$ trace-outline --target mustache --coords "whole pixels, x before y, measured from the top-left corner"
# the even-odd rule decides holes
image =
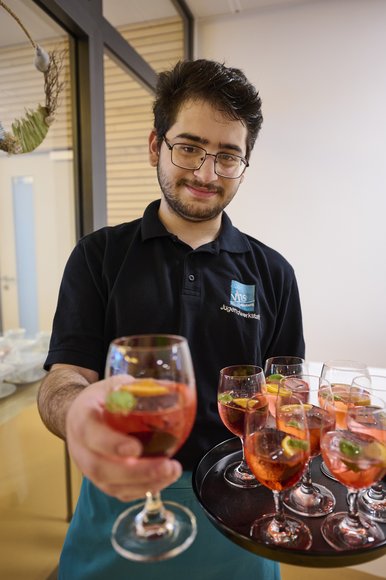
[[[217,186],[213,184],[209,183],[207,183],[207,184],[197,180],[190,181],[184,178],[180,178],[182,179],[178,180],[176,185],[179,186],[187,185],[192,187],[201,188],[206,190],[209,192],[217,193],[222,195],[224,193],[224,189],[220,186]]]

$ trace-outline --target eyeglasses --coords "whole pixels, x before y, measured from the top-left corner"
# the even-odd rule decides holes
[[[162,137],[171,153],[171,160],[174,165],[181,168],[191,170],[199,170],[208,156],[214,156],[214,172],[219,176],[231,179],[238,179],[249,165],[248,161],[242,157],[234,154],[224,153],[210,154],[203,148],[185,143],[176,143],[172,145],[169,143],[165,136]]]

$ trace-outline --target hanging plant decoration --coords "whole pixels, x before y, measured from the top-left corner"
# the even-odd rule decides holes
[[[17,22],[31,43],[35,54],[33,63],[36,69],[44,75],[45,105],[38,104],[36,109],[25,109],[25,116],[12,122],[12,130],[7,133],[0,120],[0,150],[13,154],[29,153],[38,147],[47,135],[49,127],[53,123],[58,105],[58,98],[65,84],[60,81],[60,74],[63,67],[63,62],[66,51],[51,51],[47,52],[33,40],[24,25],[4,1],[0,0],[0,4]]]

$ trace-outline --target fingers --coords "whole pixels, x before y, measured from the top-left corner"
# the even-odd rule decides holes
[[[84,389],[73,402],[68,412],[66,424],[67,440],[80,443],[91,451],[100,455],[125,457],[130,456],[139,457],[142,452],[142,446],[138,439],[128,436],[113,429],[104,422],[103,415],[103,405],[108,388],[123,384],[131,379],[126,375],[117,375],[106,381],[102,381]]]
[[[69,451],[74,461],[85,476],[104,492],[122,501],[127,501],[142,498],[147,491],[158,491],[171,484],[179,478],[182,472],[181,466],[177,461],[166,458],[141,458],[142,446],[139,440],[111,428],[103,419],[103,404],[108,388],[127,382],[131,379],[123,374],[95,384],[84,389],[73,402],[67,414],[66,431]]]
[[[135,499],[142,498],[147,491],[157,492],[170,485],[180,477],[182,473],[181,465],[176,461],[172,460],[142,459],[137,460],[127,460],[133,462],[131,466],[127,465],[126,478],[121,484],[114,480],[108,481],[104,479],[100,481],[98,487],[107,494],[117,498],[121,501],[129,501]]]
[[[140,442],[137,438],[118,432],[103,422],[100,412],[95,411],[91,415],[87,425],[83,430],[83,444],[91,451],[95,453],[107,456],[130,457],[139,457],[142,452],[142,446]]]

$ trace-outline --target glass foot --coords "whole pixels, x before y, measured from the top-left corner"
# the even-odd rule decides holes
[[[386,495],[385,491],[380,494],[374,494],[375,497],[371,497],[371,489],[361,491],[358,497],[358,507],[360,511],[372,520],[382,523],[386,523]],[[379,495],[379,498],[376,497]]]
[[[227,466],[224,472],[224,479],[230,484],[237,487],[244,489],[249,489],[258,487],[260,484],[249,470],[239,470],[241,463],[239,462],[235,462]]]
[[[328,544],[337,550],[342,550],[372,547],[385,539],[384,533],[378,525],[367,518],[361,515],[358,525],[353,525],[346,512],[339,512],[328,515],[322,525],[321,530],[322,535]]]
[[[299,520],[286,515],[283,525],[277,525],[277,521],[274,514],[269,514],[256,520],[253,524],[250,530],[250,536],[266,544],[278,546],[283,548],[307,550],[311,547],[312,541],[312,536],[308,527]]]
[[[197,532],[196,519],[193,513],[183,506],[171,501],[164,501],[163,505],[165,509],[165,524],[158,529],[155,525],[152,529],[148,527],[145,532],[142,526],[138,524],[138,519],[144,507],[144,503],[134,505],[123,512],[116,520],[112,530],[111,542],[115,550],[122,556],[130,560],[146,562],[165,560],[176,556],[188,548],[195,539]],[[144,534],[138,534],[138,530]]]
[[[284,496],[284,505],[293,512],[306,517],[321,517],[331,513],[334,509],[336,502],[334,495],[324,486],[313,483],[310,490],[301,483],[295,487],[287,491]]]
[[[335,481],[338,481],[332,474],[326,465],[324,461],[323,461],[320,466],[320,469],[323,474],[329,478]]]

